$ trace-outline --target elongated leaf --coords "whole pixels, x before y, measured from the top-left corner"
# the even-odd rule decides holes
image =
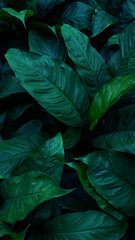
[[[95,94],[100,88],[110,77],[107,68],[107,66],[101,55],[90,45],[89,38],[84,34],[69,25],[65,24],[64,24],[61,29],[62,30],[62,34],[64,38],[69,56],[73,60],[76,65],[76,69],[81,77],[82,80],[87,90],[88,93],[92,98]]]
[[[117,22],[119,20],[113,16],[109,14],[101,8],[101,7],[95,0],[95,8],[94,13],[92,17],[92,33],[90,37],[94,37],[100,33],[106,28],[111,25]]]
[[[62,40],[56,36],[53,32],[49,33],[44,31],[44,32],[39,30],[33,29],[29,31],[29,42],[30,52],[33,52],[42,55],[47,55],[54,58],[58,58],[58,59],[62,60],[65,58],[66,52],[65,46]]]
[[[36,149],[44,143],[44,139],[41,135],[37,134],[33,134],[33,135],[25,137],[11,138],[13,139],[5,140],[0,142],[0,179],[4,178],[8,178],[11,174],[13,170],[17,165],[19,166],[22,162],[25,159],[31,154],[35,152]]]
[[[79,141],[81,137],[82,128],[75,128],[69,127],[64,133],[62,137],[63,137],[63,141],[64,147],[65,150],[69,149],[75,146]]]
[[[0,19],[1,19],[9,23],[22,23],[25,27],[25,16],[26,12],[24,11],[18,12],[11,8],[4,8],[0,9]]]
[[[135,212],[135,179],[134,170],[135,164],[134,157],[131,155],[127,155],[122,153],[111,151],[97,151],[99,152],[94,152],[88,155],[88,168],[87,172],[88,178],[90,182],[99,194],[104,198],[115,208],[119,211],[127,216],[133,216]]]
[[[17,175],[28,172],[32,170],[36,170],[40,171],[45,174],[51,177],[60,184],[63,169],[64,165],[64,151],[62,137],[60,133],[54,137],[49,139],[32,154],[31,154],[29,158],[26,159],[20,166],[16,168],[13,174],[16,175]]]
[[[83,163],[74,162],[72,163],[67,163],[67,165],[73,168],[77,171],[79,179],[84,189],[91,197],[95,199],[98,205],[101,209],[103,211],[111,215],[120,221],[124,220],[124,218],[123,214],[116,210],[103,196],[99,194],[90,182],[89,180],[86,172],[88,167],[87,166],[87,165]],[[81,157],[75,160],[85,161],[87,162],[89,158],[89,155],[85,155],[87,156]]]
[[[84,122],[89,105],[89,101],[88,96],[78,76],[72,69],[62,62],[58,60],[51,58],[47,56],[40,56],[20,50],[14,49],[10,49],[6,55],[6,57],[11,67],[20,80],[22,85],[38,102],[42,106],[51,114],[61,121],[71,126],[76,127],[80,127]]]
[[[97,123],[100,118],[106,113],[108,109],[116,103],[120,98],[122,96],[125,94],[135,86],[135,75],[128,75],[130,76],[121,77],[117,77],[113,79],[109,82],[107,83],[98,91],[93,100],[90,107],[89,112],[90,130],[94,129],[93,128]]]
[[[124,152],[135,154],[135,104],[132,104],[118,110],[116,110],[108,116],[104,123],[104,132],[98,137],[97,137],[93,140],[93,144],[99,148],[115,150],[119,151]]]
[[[14,223],[18,220],[23,220],[28,214],[31,211],[38,205],[43,202],[51,199],[57,197],[65,195],[71,192],[73,190],[69,190],[61,189],[55,181],[50,177],[37,171],[30,171],[30,172],[23,174],[19,176],[12,177],[8,179],[2,181],[0,185],[0,191],[2,196],[5,201],[3,208],[0,213],[3,220],[10,223]]]
[[[121,223],[116,220],[112,217],[102,212],[98,211],[85,211],[87,212],[83,212],[67,214],[60,216],[57,217],[48,222],[45,226],[45,228],[44,237],[49,240],[63,240],[67,239],[69,240],[78,239],[84,240],[88,239],[97,240],[97,239],[104,240],[119,240],[124,234],[127,228],[127,224],[125,222]]]
[[[58,17],[56,14],[56,20],[55,20],[57,24],[62,25],[64,23],[65,23],[69,24],[77,29],[81,30],[85,28],[89,29],[90,31],[91,27],[91,21],[93,10],[93,8],[92,7],[88,5],[78,1],[79,2],[72,2],[67,5],[66,4],[62,11],[62,9],[60,9],[60,13]]]

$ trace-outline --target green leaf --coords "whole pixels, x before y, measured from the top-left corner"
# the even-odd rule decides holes
[[[28,122],[20,127],[17,131],[12,133],[12,136],[15,137],[21,136],[24,135],[26,136],[40,131],[43,125],[43,122],[40,120],[32,120]]]
[[[60,13],[59,16],[53,17],[56,18],[56,23],[59,25],[63,25],[61,24],[66,23],[70,25],[79,30],[86,28],[90,30],[91,30],[91,20],[93,12],[93,8],[92,7],[88,5],[78,1],[79,2],[72,2],[67,5],[65,5],[63,9],[60,9]]]
[[[1,221],[0,224],[0,237],[5,237],[6,240],[6,236],[9,236],[11,240],[23,240],[25,239],[25,235],[28,228],[28,226],[23,232],[17,233],[13,232],[10,228],[11,227],[8,227],[5,223]]]
[[[75,127],[79,127],[83,125],[86,118],[86,114],[89,106],[89,101],[87,93],[78,76],[75,71],[68,66],[62,62],[56,59],[45,56],[41,56],[16,49],[11,49],[7,51],[6,57],[11,67],[20,81],[23,87],[36,99],[39,104],[43,107],[51,114],[59,120],[71,126]],[[66,85],[68,81],[68,86]]]
[[[40,171],[45,174],[51,177],[60,184],[63,169],[64,165],[64,151],[62,137],[60,133],[54,137],[49,139],[33,153],[24,161],[23,162],[18,168],[18,165],[13,173],[14,175],[18,175],[32,170],[36,170]]]
[[[90,36],[90,37],[94,37],[100,33],[109,26],[117,22],[119,20],[113,16],[109,14],[101,8],[101,7],[95,0],[95,8],[94,13],[92,17],[92,32]]]
[[[105,199],[116,209],[122,213],[127,216],[134,216],[135,212],[135,175],[134,173],[135,163],[133,155],[130,155],[117,152],[113,151],[97,151],[99,152],[94,152],[90,154],[87,156],[88,166],[87,175],[90,182],[98,193]]]
[[[95,146],[99,148],[107,149],[135,154],[135,104],[132,104],[120,109],[114,111],[105,119],[104,124],[104,129],[103,133],[99,134],[101,135],[92,140],[94,145]]]
[[[135,19],[135,0],[127,0],[127,2],[131,11],[132,14]]]
[[[59,216],[55,218],[48,222],[45,226],[45,230],[44,235],[45,239],[54,240],[62,240],[69,239],[67,240],[79,239],[84,240],[88,239],[97,240],[97,239],[104,240],[119,240],[124,234],[127,228],[127,224],[124,222],[122,223],[116,220],[112,217],[108,215],[103,212],[97,211],[88,211],[84,212],[72,213]]]
[[[88,93],[92,98],[95,94],[100,88],[110,77],[107,68],[107,66],[101,55],[97,52],[95,48],[94,48],[90,45],[89,38],[84,34],[69,25],[65,24],[61,27],[63,38],[64,38],[68,53],[70,57],[74,62],[76,65],[76,69],[82,80],[87,90]]]
[[[37,171],[30,171],[30,172],[23,174],[19,176],[11,177],[9,179],[3,180],[0,184],[0,191],[3,198],[5,200],[3,208],[1,211],[1,219],[9,223],[15,223],[16,221],[23,220],[28,214],[31,211],[42,202],[61,196],[65,195],[71,192],[73,190],[66,190],[59,187],[59,186],[52,178]]]
[[[128,76],[122,77],[117,77],[113,79],[107,83],[98,91],[93,100],[90,107],[89,112],[90,130],[92,130],[97,123],[100,118],[107,112],[109,108],[115,104],[120,98],[135,86],[135,75],[130,75]]]
[[[82,128],[75,128],[69,127],[64,133],[62,137],[63,137],[63,139],[64,149],[67,150],[75,146],[79,141],[81,137]]]
[[[26,12],[24,11],[18,12],[11,8],[4,8],[0,9],[0,19],[5,21],[9,23],[14,23],[14,24],[18,23],[22,23],[24,26],[25,28],[25,16]]]
[[[0,179],[7,178],[11,175],[13,170],[15,167],[20,165],[30,154],[34,153],[36,149],[44,143],[44,138],[39,134],[33,134],[33,135],[21,137],[18,137],[7,140],[4,140],[0,142]]]
[[[56,4],[57,0],[33,0],[35,1],[31,1],[28,6],[33,9],[38,17],[39,18],[41,19],[45,17],[52,9]]]
[[[104,198],[99,194],[90,182],[87,175],[87,168],[88,168],[86,164],[89,159],[89,155],[86,155],[86,156],[75,159],[86,163],[81,163],[75,162],[71,163],[67,163],[67,165],[73,168],[77,171],[79,179],[82,185],[82,186],[87,193],[89,195],[96,200],[97,203],[101,210],[111,215],[120,221],[123,221],[124,219],[124,218],[123,214],[118,211]]]
[[[29,31],[29,42],[30,52],[36,53],[42,55],[47,55],[54,58],[59,58],[57,59],[63,60],[65,57],[66,53],[65,46],[63,42],[53,31],[49,32],[50,29],[47,31],[46,32],[44,27],[44,31],[42,30],[33,29]],[[49,26],[46,25],[46,29],[48,27],[49,29]]]
[[[0,132],[2,129],[6,118],[7,112],[3,112],[5,113],[0,114]]]

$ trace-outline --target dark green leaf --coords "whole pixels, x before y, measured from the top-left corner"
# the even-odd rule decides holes
[[[79,141],[81,137],[82,128],[75,128],[69,127],[64,133],[62,137],[63,137],[63,141],[64,147],[65,150],[69,149],[75,146]]]
[[[57,217],[48,222],[45,226],[45,230],[44,237],[49,240],[64,240],[68,239],[69,240],[78,239],[84,240],[88,239],[97,240],[97,239],[104,240],[119,240],[124,234],[127,228],[127,224],[124,222],[122,223],[116,220],[112,217],[108,215],[103,212],[97,211],[85,211],[87,212],[82,212],[67,214],[60,216]]]
[[[3,8],[1,9],[0,10],[0,19],[6,21],[6,22],[15,24],[18,23],[22,23],[24,26],[25,28],[25,19],[26,11],[24,11],[18,12],[11,8]]]
[[[122,96],[129,92],[135,85],[135,75],[128,75],[130,76],[121,77],[117,77],[113,79],[107,83],[98,91],[93,100],[90,107],[89,112],[90,130],[92,130],[97,123],[100,118],[107,112],[109,108],[115,104],[120,98]]]
[[[37,171],[30,171],[30,172],[4,180],[0,183],[0,191],[2,196],[5,201],[3,208],[0,213],[3,220],[10,223],[14,223],[18,220],[23,220],[28,214],[31,211],[38,205],[43,202],[51,199],[57,197],[65,195],[71,192],[73,190],[67,190],[60,188],[56,182],[50,177]]]
[[[76,127],[80,127],[84,123],[89,105],[89,101],[87,93],[78,76],[75,71],[62,62],[58,60],[51,58],[47,56],[41,56],[16,49],[10,49],[6,55],[6,57],[11,67],[14,71],[17,77],[19,78],[22,85],[38,102],[38,103],[59,120],[71,126]],[[66,86],[68,81],[68,87]],[[55,108],[53,107],[55,103]]]
[[[90,45],[89,38],[85,35],[69,25],[65,24],[64,24],[62,28],[62,34],[64,38],[68,52],[69,55],[76,65],[76,69],[82,80],[87,90],[88,93],[92,98],[95,94],[100,88],[110,77],[108,73],[107,66],[101,55],[97,52],[95,48],[94,48]]]

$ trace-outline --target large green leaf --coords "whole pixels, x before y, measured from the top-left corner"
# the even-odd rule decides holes
[[[95,0],[95,8],[94,13],[92,17],[92,32],[90,36],[90,37],[94,37],[100,33],[106,28],[111,25],[117,22],[119,20],[113,16],[109,14],[101,8],[101,7]]]
[[[118,110],[111,112],[109,116],[105,119],[103,128],[104,130],[100,135],[93,140],[93,144],[97,147],[99,148],[115,150],[119,151],[124,152],[135,154],[135,104],[132,104]]]
[[[23,87],[36,99],[38,103],[59,120],[71,126],[75,127],[79,127],[83,125],[89,105],[89,99],[87,93],[78,76],[75,71],[68,66],[62,62],[56,59],[45,56],[41,56],[16,49],[11,49],[7,51],[6,57],[11,67],[20,81]]]
[[[82,161],[82,163],[75,162],[71,163],[67,163],[67,165],[73,168],[77,171],[79,179],[82,185],[82,186],[87,193],[89,195],[96,200],[96,201],[98,205],[101,209],[103,211],[111,215],[120,221],[124,220],[124,218],[123,214],[116,210],[103,196],[99,194],[90,182],[89,180],[86,172],[88,167],[87,166],[83,161],[85,162],[86,160],[86,163],[88,158],[89,160],[89,155],[86,155],[86,156],[75,159],[78,160]]]
[[[69,25],[65,24],[64,24],[61,29],[62,30],[62,34],[64,38],[69,56],[73,60],[76,65],[76,69],[82,80],[90,96],[93,97],[95,94],[100,88],[110,77],[108,73],[107,66],[101,55],[97,52],[95,48],[94,48],[90,45],[89,38],[84,34]]]
[[[52,240],[67,240],[65,239],[71,240],[75,239],[82,240],[90,239],[95,240],[99,239],[102,240],[119,240],[124,234],[127,228],[127,224],[124,222],[122,223],[116,220],[112,217],[108,215],[103,212],[97,211],[88,211],[84,212],[72,213],[59,216],[55,218],[48,222],[45,226],[44,235],[45,239]]]
[[[127,2],[130,8],[132,14],[135,19],[135,0],[127,0]]]
[[[135,86],[135,75],[130,75],[123,77],[123,76],[112,79],[107,83],[98,91],[93,100],[90,107],[89,112],[90,130],[94,129],[93,128],[97,123],[100,118],[107,112],[109,108],[115,104],[120,98],[121,97],[127,93]]]
[[[85,157],[87,160],[88,166],[87,175],[90,182],[98,193],[105,199],[115,208],[122,213],[127,216],[134,216],[135,212],[135,175],[134,173],[135,163],[133,155],[130,155],[117,152],[113,151],[97,151],[99,152],[94,152],[90,154]]]
[[[49,31],[45,31],[45,27],[43,32],[43,30],[31,29],[29,32],[29,42],[30,52],[36,53],[42,55],[47,55],[54,58],[59,58],[57,59],[63,60],[65,57],[66,53],[65,46],[62,40],[50,29],[50,33]],[[49,28],[48,26],[44,26],[47,28],[47,27]]]
[[[57,0],[35,0],[31,1],[29,4],[28,2],[28,7],[33,9],[38,17],[42,19],[43,18],[49,13],[56,4]]]
[[[5,21],[9,23],[14,23],[14,24],[18,23],[22,23],[25,27],[25,19],[26,11],[24,11],[18,12],[11,8],[3,8],[1,9],[0,10],[0,19]]]
[[[44,143],[44,138],[39,134],[33,134],[33,135],[21,137],[18,137],[7,140],[4,140],[0,142],[0,179],[4,178],[8,178],[12,173],[12,172],[15,167],[20,165],[30,154],[34,153],[36,149]]]
[[[32,170],[36,170],[40,171],[45,174],[51,177],[60,184],[63,169],[64,165],[64,151],[62,137],[60,133],[54,137],[49,139],[24,161],[23,162],[18,168],[17,166],[15,170],[13,173],[14,175],[18,175]]]
[[[9,179],[3,180],[0,184],[0,189],[1,195],[5,201],[2,209],[0,213],[1,215],[1,219],[5,221],[10,223],[14,223],[19,220],[23,220],[28,214],[31,211],[42,202],[61,196],[65,195],[71,192],[73,190],[67,190],[60,188],[58,184],[50,177],[37,171],[31,171],[18,176],[10,177]]]
[[[85,28],[89,29],[90,31],[91,27],[91,20],[93,12],[93,8],[92,7],[88,5],[78,1],[79,2],[72,2],[66,5],[65,5],[63,9],[60,8],[59,17],[56,13],[56,18],[55,16],[54,16],[56,23],[56,24],[63,25],[61,24],[65,23],[69,24],[77,29],[81,30]]]

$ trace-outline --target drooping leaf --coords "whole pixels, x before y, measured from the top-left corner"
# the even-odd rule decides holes
[[[59,37],[55,35],[53,31],[51,31],[51,33],[44,30],[44,31],[39,30],[35,29],[33,29],[29,31],[29,42],[30,52],[36,53],[42,55],[47,55],[51,57],[61,59],[59,60],[64,60],[65,58],[66,53],[65,46],[62,40],[63,39],[57,38]],[[50,28],[47,26],[46,26],[46,27]]]
[[[94,145],[95,146],[99,148],[108,149],[135,154],[135,106],[134,104],[132,104],[120,109],[113,111],[105,120],[104,125],[104,129],[103,133],[99,134],[101,135],[92,140]]]
[[[104,11],[100,5],[95,1],[95,6],[94,13],[92,17],[92,32],[90,36],[90,37],[94,37],[100,33],[109,26],[117,22],[119,20],[105,11]]]
[[[23,162],[20,166],[16,168],[13,174],[16,175],[17,175],[28,172],[29,171],[37,170],[51,177],[60,184],[63,169],[64,165],[64,151],[62,137],[60,133],[54,137],[49,139],[32,154],[24,161]]]
[[[6,55],[6,57],[11,67],[20,81],[23,87],[36,99],[38,103],[59,120],[69,125],[74,127],[78,127],[82,126],[86,118],[86,114],[89,106],[89,101],[87,93],[78,76],[72,69],[62,62],[56,59],[51,58],[47,56],[41,56],[16,49],[10,49]],[[55,103],[55,108],[53,107]]]
[[[85,162],[86,161],[87,163],[87,158],[89,158],[89,155],[86,155],[86,156],[78,158],[75,160],[79,160],[83,162],[81,163],[75,162],[71,163],[67,163],[67,165],[73,168],[77,171],[79,179],[82,185],[82,186],[87,193],[89,195],[96,200],[96,201],[98,205],[101,209],[103,211],[111,215],[120,221],[123,221],[124,219],[124,218],[123,214],[115,209],[103,196],[99,194],[90,182],[87,175],[87,166],[83,161]]]
[[[24,26],[25,28],[25,16],[26,12],[24,11],[18,12],[11,8],[4,8],[0,9],[0,19],[5,21],[9,23],[14,23],[14,24],[18,23],[22,23]]]
[[[0,179],[7,178],[11,175],[13,170],[15,167],[20,165],[30,154],[34,153],[36,149],[44,143],[44,138],[39,134],[32,134],[34,135],[18,137],[7,140],[4,140],[0,142]]]
[[[88,166],[87,175],[90,182],[98,193],[115,208],[122,213],[127,216],[134,216],[135,210],[135,179],[134,170],[135,164],[134,157],[131,155],[121,153],[113,151],[97,151],[99,152],[94,152],[86,156],[85,158],[87,157]]]
[[[88,5],[78,1],[79,2],[72,2],[66,5],[65,4],[63,9],[60,8],[59,16],[57,13],[54,17],[54,19],[56,18],[55,22],[59,25],[63,25],[65,23],[69,24],[75,28],[79,30],[81,30],[85,28],[91,30],[91,20],[93,12],[93,8],[92,7]]]
[[[62,30],[62,34],[64,38],[69,56],[73,60],[76,65],[76,69],[82,80],[87,90],[88,93],[92,98],[95,94],[100,88],[110,77],[107,68],[107,66],[101,55],[90,45],[89,38],[84,34],[69,25],[65,24],[64,24],[61,29]]]
[[[43,202],[51,199],[57,197],[65,195],[71,192],[73,190],[67,190],[60,188],[58,184],[50,177],[37,171],[30,171],[30,172],[23,174],[19,176],[10,177],[9,179],[3,180],[0,184],[0,191],[3,198],[5,200],[4,205],[0,213],[1,217],[1,219],[9,223],[14,223],[18,220],[23,220],[28,214],[31,211],[38,205]]]
[[[69,239],[67,240],[79,239],[84,240],[88,239],[97,240],[97,239],[104,240],[119,240],[124,234],[127,228],[127,224],[124,222],[122,223],[116,220],[112,217],[111,216],[99,211],[88,211],[84,212],[72,213],[59,216],[55,218],[50,221],[45,225],[44,236],[46,239],[53,240],[62,240]]]
[[[109,108],[115,104],[120,98],[122,96],[129,92],[135,85],[135,75],[130,75],[128,76],[122,77],[117,77],[113,79],[107,83],[98,91],[93,100],[90,107],[89,112],[90,130],[92,130],[97,123],[100,118],[107,112]]]
[[[75,128],[69,127],[64,133],[62,137],[63,137],[63,141],[64,147],[65,150],[69,149],[75,146],[79,141],[81,137],[82,128]]]

